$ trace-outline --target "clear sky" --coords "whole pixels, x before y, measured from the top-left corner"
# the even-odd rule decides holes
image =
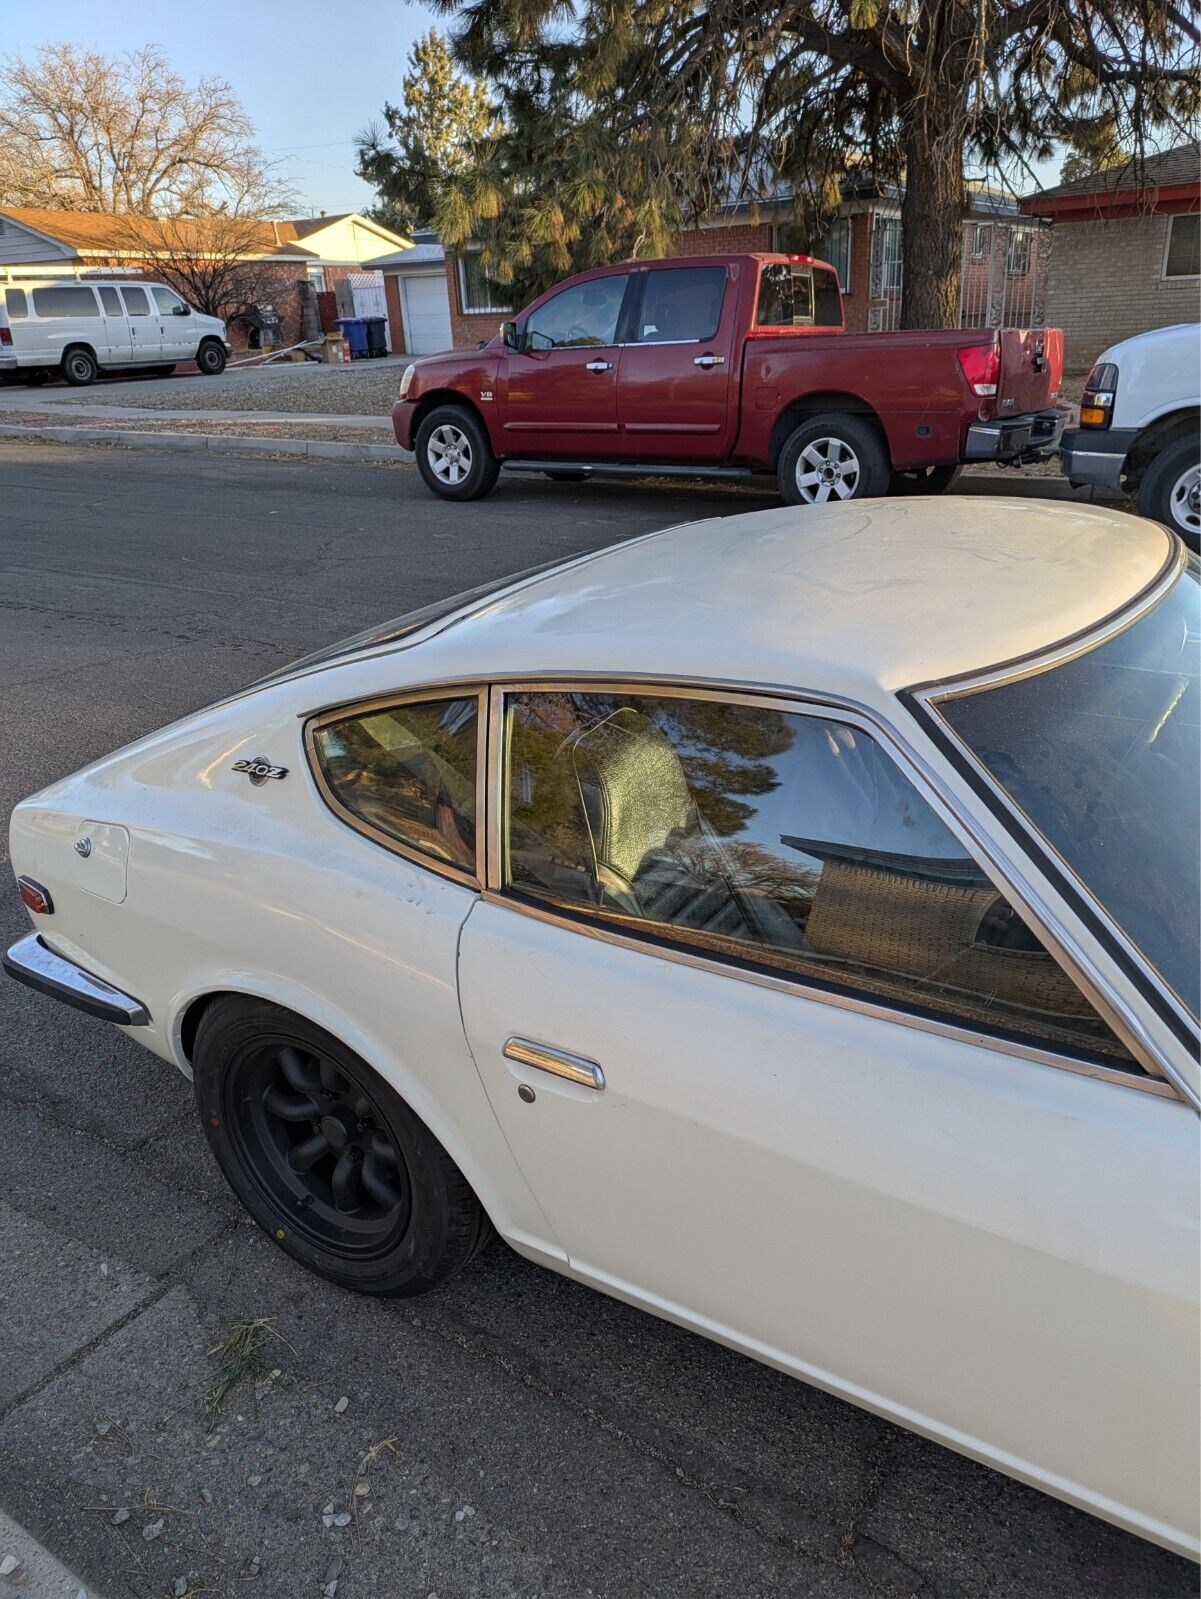
[[[261,147],[281,162],[301,201],[300,212],[360,210],[372,201],[373,191],[354,174],[353,137],[390,99],[397,100],[410,46],[435,19],[421,4],[395,0],[209,0],[193,4],[101,3],[97,0],[54,0],[47,6],[0,0],[0,54],[30,54],[47,41],[70,40],[112,55],[155,43],[188,81],[208,74],[230,81],[258,129]]]

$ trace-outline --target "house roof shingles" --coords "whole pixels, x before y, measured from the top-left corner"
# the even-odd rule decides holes
[[[139,243],[152,250],[186,250],[191,244],[200,252],[204,251],[204,222],[186,218],[159,219],[134,213],[123,214],[78,212],[20,207],[0,207],[0,214],[82,254],[136,253]],[[253,224],[250,252],[257,256],[280,256],[299,259],[314,259],[313,254],[297,244],[294,223],[263,221]]]
[[[1146,156],[1141,169],[1132,161],[1101,170],[1033,194],[1023,203],[1034,204],[1039,202],[1095,195],[1106,196],[1142,188],[1148,190],[1189,185],[1201,186],[1201,148],[1196,144],[1187,144],[1159,154]]]

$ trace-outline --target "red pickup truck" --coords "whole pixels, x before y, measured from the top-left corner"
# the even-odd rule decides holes
[[[619,264],[578,275],[546,291],[483,347],[420,358],[406,367],[392,414],[396,440],[412,451],[428,488],[446,499],[469,500],[490,492],[502,467],[571,480],[595,474],[736,477],[774,471],[786,501],[801,503],[945,489],[966,459],[1019,464],[1055,453],[1064,420],[1054,407],[1062,374],[1063,337],[1059,330],[968,330],[846,334],[837,274],[831,266],[802,255],[742,254]]]

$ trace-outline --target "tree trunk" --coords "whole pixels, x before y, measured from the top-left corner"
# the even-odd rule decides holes
[[[906,168],[904,197],[902,203],[903,290],[900,324],[902,329],[953,328],[959,325],[964,202],[963,157],[963,121],[958,113],[960,106],[931,105],[928,99],[922,103],[900,107]]]

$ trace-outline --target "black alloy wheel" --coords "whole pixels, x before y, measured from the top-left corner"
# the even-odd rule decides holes
[[[393,1236],[406,1228],[411,1211],[412,1184],[404,1158],[382,1112],[363,1085],[322,1053],[269,1043],[243,1055],[227,1075],[224,1090],[226,1117],[247,1165],[272,1207],[292,1216],[292,1225],[319,1246],[366,1255],[386,1249]]]
[[[200,1017],[192,1050],[194,1090],[206,1137],[227,1181],[252,1217],[282,1249],[313,1272],[341,1286],[370,1294],[404,1296],[428,1292],[465,1265],[491,1238],[492,1228],[471,1187],[444,1147],[383,1077],[333,1036],[301,1016],[248,995],[214,997]]]

